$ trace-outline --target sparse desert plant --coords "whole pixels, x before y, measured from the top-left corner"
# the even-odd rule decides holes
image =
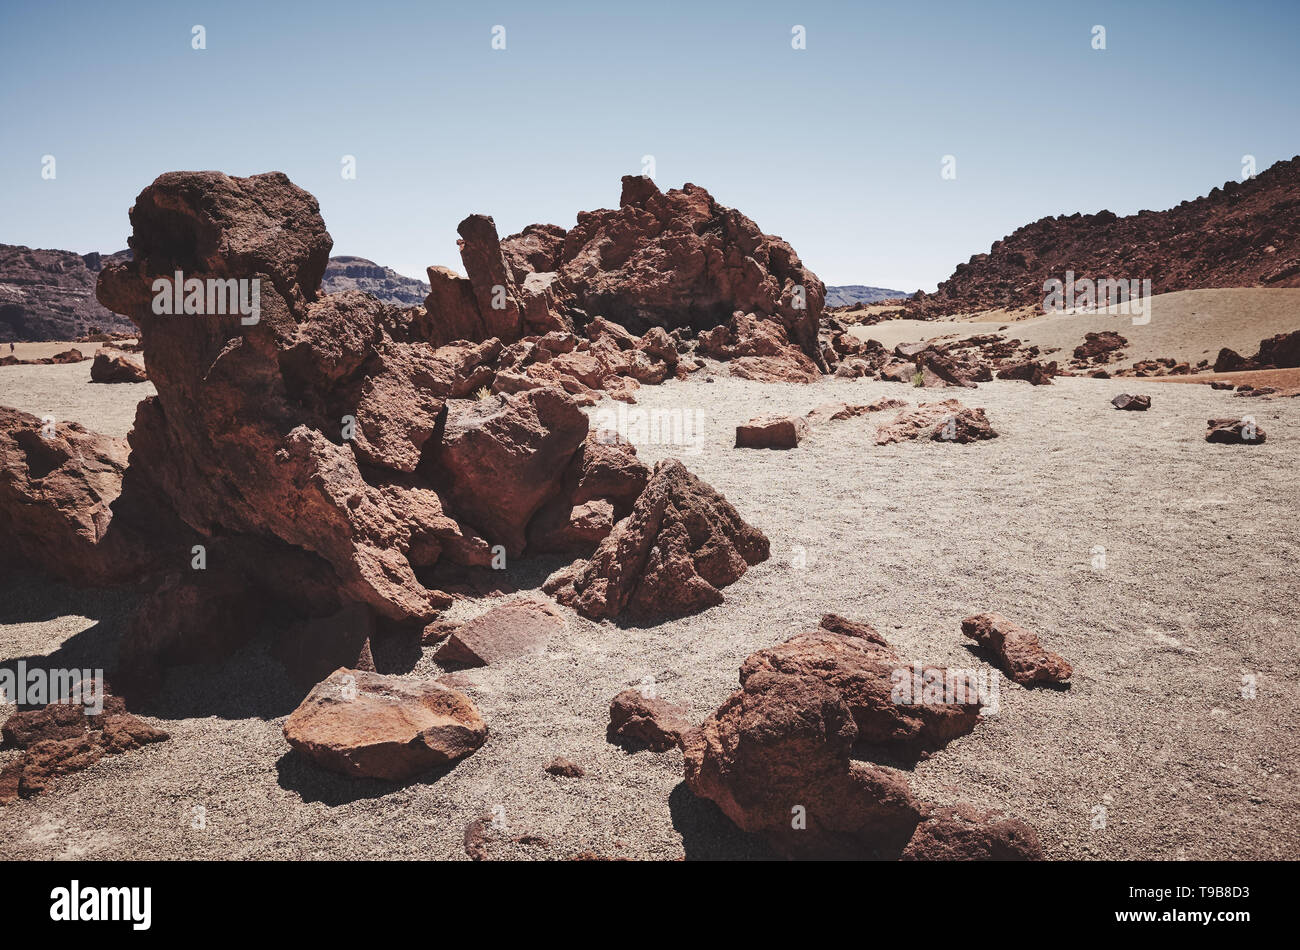
[[[912,382],[912,386],[919,388],[924,386],[924,375],[923,371],[918,369],[918,370],[913,377]]]
[[[488,386],[484,385],[474,392],[474,398],[480,401],[489,398],[491,391]]]

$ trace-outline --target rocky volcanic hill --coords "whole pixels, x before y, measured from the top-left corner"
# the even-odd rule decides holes
[[[335,293],[347,290],[358,290],[369,294],[384,302],[402,306],[417,306],[422,304],[429,293],[429,285],[424,281],[406,277],[390,269],[363,258],[352,256],[336,256],[330,258],[322,283],[322,293]]]
[[[886,300],[897,299],[910,296],[909,292],[861,285],[843,285],[841,286],[827,286],[825,304],[828,308],[861,304],[870,304]]]
[[[0,342],[35,340],[73,340],[92,332],[134,331],[130,320],[106,309],[95,298],[95,286],[104,262],[114,258],[129,259],[129,251],[108,255],[93,253],[82,255],[71,251],[38,249],[0,244]]]
[[[938,286],[935,294],[918,296],[910,306],[920,316],[931,317],[1003,307],[1042,306],[1044,280],[1063,279],[1071,269],[1076,278],[1150,280],[1153,293],[1202,288],[1300,286],[1300,156],[1277,163],[1246,183],[1230,181],[1206,195],[1161,212],[1146,210],[1122,218],[1110,211],[1045,218],[1023,227],[993,245],[989,253],[975,255]]]

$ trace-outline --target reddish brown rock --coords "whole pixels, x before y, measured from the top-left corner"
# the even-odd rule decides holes
[[[1043,364],[1035,360],[1026,360],[1021,362],[1012,363],[1001,368],[996,374],[998,379],[1019,380],[1030,382],[1033,386],[1050,385],[1052,377],[1057,374],[1056,363]]]
[[[1127,339],[1114,331],[1086,332],[1084,343],[1074,349],[1073,357],[1078,360],[1091,360],[1097,362],[1105,362],[1115,352],[1128,345]]]
[[[718,205],[706,191],[692,184],[662,193],[650,178],[625,176],[619,208],[579,214],[576,226],[567,232],[535,226],[501,242],[502,251],[514,267],[516,280],[525,267],[556,272],[578,308],[589,314],[599,314],[638,335],[656,326],[669,330],[685,327],[708,328],[724,323],[738,310],[778,325],[791,342],[813,361],[820,360],[816,332],[825,294],[823,282],[805,268],[791,247],[779,238],[763,234],[753,222],[735,210]]]
[[[854,720],[839,691],[814,676],[796,676],[763,670],[755,674],[698,728],[684,736],[685,778],[693,794],[711,800],[741,830],[763,836],[774,849],[787,857],[833,859],[889,858],[900,854],[920,819],[920,809],[901,774],[849,758],[858,733]]]
[[[178,546],[177,558],[183,557],[185,538],[173,534],[180,527],[134,493],[122,496],[128,451],[124,441],[96,434],[75,423],[59,423],[0,406],[0,531],[7,541],[0,553],[0,564],[41,570],[78,584],[109,584],[133,579],[165,553],[161,533]]]
[[[1006,861],[1041,860],[1044,856],[1036,831],[1022,820],[1004,817],[995,812],[980,812],[967,804],[953,807],[925,808],[923,818],[900,857],[905,861]]]
[[[736,311],[727,322],[700,334],[698,340],[699,352],[731,362],[730,371],[733,376],[765,382],[813,382],[821,376],[818,365],[789,340],[782,326],[774,321],[761,319],[754,314]]]
[[[1197,288],[1300,286],[1300,234],[1294,227],[1294,204],[1300,197],[1300,160],[1299,156],[1278,163],[1245,181],[1232,180],[1164,211],[1143,210],[1123,217],[1105,209],[1094,214],[1063,214],[1026,224],[962,264],[931,294],[919,294],[906,303],[908,317],[932,318],[942,315],[974,313],[995,308],[1043,308],[1046,280],[1064,281],[1070,273],[1076,282],[1094,281],[1097,306],[1106,307],[1105,281],[1121,282],[1131,294],[1131,282],[1142,276],[1152,279],[1147,295]],[[1073,299],[1061,302],[1069,308],[1078,302]]]
[[[527,524],[544,502],[558,491],[566,467],[587,436],[588,418],[566,394],[553,389],[538,389],[512,395],[495,395],[484,400],[461,403],[450,409],[436,460],[446,474],[445,489],[461,520],[470,522],[489,542],[502,544],[511,557],[524,552]]]
[[[815,676],[840,692],[857,726],[856,741],[890,748],[899,754],[912,755],[941,747],[954,738],[970,732],[978,722],[982,702],[977,685],[960,673],[905,662],[870,628],[854,630],[849,621],[828,614],[820,631],[797,635],[780,645],[758,651],[747,658],[740,670],[741,683],[762,670],[797,676]],[[837,633],[826,627],[827,622],[852,633]],[[927,697],[927,687],[936,695]]]
[[[743,424],[736,427],[735,448],[773,449],[794,449],[808,433],[808,423],[802,418],[796,416],[777,414],[770,414],[756,417]]]
[[[51,359],[54,364],[67,364],[78,363],[83,361],[87,358],[76,348],[71,349],[55,354]]]
[[[545,772],[558,777],[571,778],[580,778],[585,776],[586,772],[580,765],[565,757],[557,757],[546,767]]]
[[[112,355],[102,349],[96,352],[91,369],[91,383],[134,383],[147,381],[148,377],[143,366],[123,355]]]
[[[1145,411],[1151,407],[1151,397],[1147,395],[1132,395],[1124,393],[1118,395],[1111,400],[1112,406],[1118,410],[1137,411]]]
[[[463,694],[438,683],[341,668],[317,685],[287,719],[283,728],[285,738],[295,749],[322,767],[347,776],[402,781],[475,752],[487,738],[487,728],[473,703]]]
[[[1261,341],[1259,350],[1253,361],[1258,364],[1282,368],[1291,368],[1300,367],[1300,329],[1287,333],[1279,334]]]
[[[530,598],[520,598],[501,605],[457,627],[435,655],[436,660],[476,666],[497,664],[522,655],[543,653],[550,637],[564,630],[563,616],[549,603]]]
[[[997,613],[984,613],[965,618],[962,622],[963,634],[994,653],[1002,670],[1012,679],[1025,686],[1068,682],[1072,674],[1072,667],[1062,657],[1045,649],[1036,634]]]
[[[610,720],[607,730],[607,741],[632,748],[646,748],[655,752],[662,752],[681,745],[683,735],[691,728],[685,707],[656,698],[646,697],[639,688],[630,688],[616,695],[610,704]]]
[[[924,403],[901,413],[891,421],[878,427],[875,436],[875,444],[881,445],[904,441],[928,440],[963,444],[997,437],[997,433],[992,429],[982,408],[965,407],[954,398],[935,403]]]
[[[83,705],[71,703],[53,703],[41,708],[17,712],[8,719],[0,730],[4,748],[21,750],[21,754],[6,765],[0,775],[0,805],[44,793],[59,778],[83,770],[107,754],[125,754],[152,743],[168,740],[168,734],[127,713],[119,697],[105,695],[102,713],[88,715]]]
[[[580,561],[548,578],[544,589],[562,603],[593,619],[625,616],[637,619],[673,617],[692,613],[722,603],[721,588],[735,582],[749,567],[769,557],[768,538],[742,520],[725,498],[694,476],[677,459],[658,462],[645,489],[628,517],[619,522],[588,561]]]
[[[1125,409],[1129,412],[1144,412],[1151,407],[1151,396],[1137,395],[1132,395],[1122,392],[1109,402],[1117,409]]]
[[[1211,443],[1256,445],[1266,442],[1266,432],[1247,417],[1238,419],[1207,419],[1207,432],[1204,440]]]

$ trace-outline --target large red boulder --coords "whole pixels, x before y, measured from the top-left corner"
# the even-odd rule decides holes
[[[317,685],[287,719],[282,732],[291,746],[323,768],[348,776],[404,781],[430,769],[463,758],[478,749],[487,738],[487,728],[473,703],[464,694],[439,683],[341,668]]]

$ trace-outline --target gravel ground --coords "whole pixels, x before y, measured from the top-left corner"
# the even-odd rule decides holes
[[[1296,464],[1300,400],[1245,400],[1199,386],[1149,387],[1155,401],[1149,413],[1116,413],[1107,400],[1141,381],[1061,379],[1048,388],[1001,380],[970,391],[918,390],[898,384],[828,379],[809,386],[760,384],[720,377],[643,389],[626,417],[697,422],[699,444],[642,444],[643,460],[679,456],[772,539],[772,557],[725,591],[726,604],[696,616],[645,628],[593,623],[565,610],[568,626],[543,655],[458,675],[492,729],[486,746],[458,765],[401,788],[324,774],[289,752],[280,728],[300,695],[258,645],[216,668],[176,670],[151,716],[173,739],[63,779],[49,795],[0,808],[0,856],[11,858],[462,858],[466,823],[495,811],[515,838],[489,844],[493,857],[564,858],[579,853],[659,859],[762,856],[765,851],[684,789],[680,754],[627,753],[604,742],[609,698],[652,675],[662,697],[687,704],[698,721],[737,687],[737,669],[748,653],[812,626],[828,610],[871,621],[905,656],[969,669],[984,665],[964,644],[959,621],[968,613],[996,609],[1029,626],[1075,666],[1070,690],[1025,690],[1003,681],[1000,713],[909,771],[916,793],[935,802],[968,801],[1029,820],[1052,858],[1290,858],[1300,846],[1296,675],[1300,613]],[[735,450],[733,426],[762,411],[804,411],[830,399],[865,403],[886,395],[918,402],[954,396],[985,409],[1000,438],[980,444],[908,443],[876,447],[871,416],[826,424],[791,452]],[[52,655],[51,666],[91,665],[109,656],[131,597],[10,577],[0,583],[0,658]],[[1204,443],[1206,418],[1253,412],[1269,441],[1249,448]],[[118,385],[67,393],[68,410],[114,419],[134,397]],[[435,674],[438,668],[416,649],[390,642],[375,647],[381,671]],[[559,754],[587,769],[582,779],[552,778],[543,768]],[[520,588],[536,587],[555,561],[512,569]],[[458,602],[455,616],[470,617],[495,601]],[[1254,678],[1255,698],[1243,698],[1243,677]]]

